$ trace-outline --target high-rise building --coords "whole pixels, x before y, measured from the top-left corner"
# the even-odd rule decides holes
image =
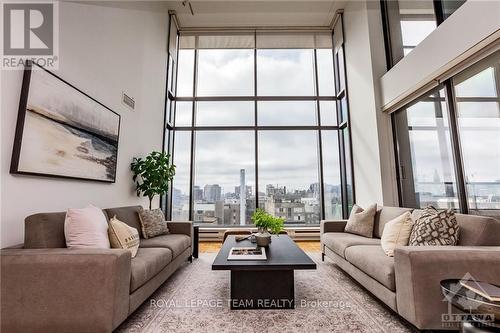
[[[203,200],[203,190],[198,186],[194,186],[193,189],[193,198],[195,201],[199,201]]]
[[[245,169],[241,169],[240,172],[240,191],[239,195],[240,199],[240,225],[245,225],[246,221],[245,220],[246,213],[245,215],[246,209],[246,188],[245,173]]]
[[[208,184],[204,186],[203,194],[204,198],[205,201],[209,203],[214,203],[217,201],[221,200],[221,195],[222,191],[221,187],[217,184],[214,184],[210,185]]]

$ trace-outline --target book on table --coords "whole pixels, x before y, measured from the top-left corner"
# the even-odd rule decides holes
[[[261,247],[232,247],[230,251],[228,256],[228,260],[267,260],[266,251],[265,253],[265,248]]]
[[[472,280],[460,280],[460,284],[465,287],[485,298],[489,300],[489,301],[500,302],[500,288],[494,285],[485,282],[481,282]]]

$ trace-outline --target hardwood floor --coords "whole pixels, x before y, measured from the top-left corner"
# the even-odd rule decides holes
[[[206,242],[200,242],[199,245],[199,251],[202,253],[215,253],[219,251],[222,244],[221,242],[208,242],[204,241]],[[299,247],[305,251],[320,251],[320,242],[318,241],[298,241],[296,242]]]

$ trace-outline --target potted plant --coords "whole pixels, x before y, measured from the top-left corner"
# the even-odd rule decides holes
[[[258,208],[253,214],[251,218],[255,225],[258,229],[258,233],[256,235],[256,241],[258,246],[268,246],[271,241],[271,233],[277,235],[283,230],[284,224],[284,219],[282,218],[275,217],[262,209]]]
[[[149,200],[149,208],[151,211],[153,198],[157,195],[162,195],[167,193],[169,184],[175,174],[175,165],[170,164],[170,155],[163,152],[152,151],[145,159],[134,157],[131,165],[131,169],[133,173],[133,178],[132,178],[136,185],[137,196],[146,196]]]

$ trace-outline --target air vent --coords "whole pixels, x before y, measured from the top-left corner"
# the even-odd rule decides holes
[[[122,95],[122,103],[130,108],[130,109],[134,110],[135,106],[135,102],[134,98],[133,98],[129,96],[123,92]]]

